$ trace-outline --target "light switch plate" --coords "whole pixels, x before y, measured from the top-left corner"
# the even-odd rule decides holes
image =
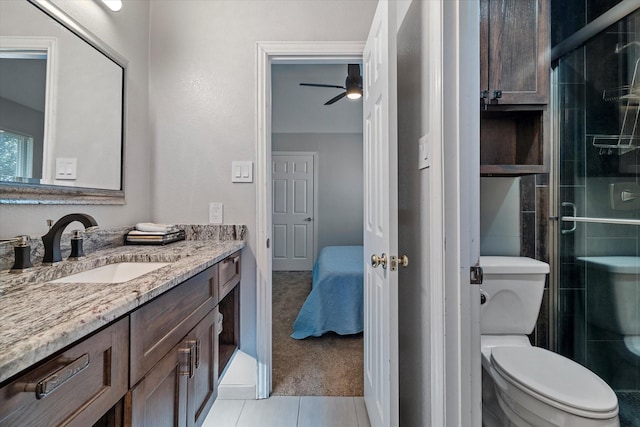
[[[232,182],[253,182],[253,161],[232,161]]]
[[[212,224],[222,224],[223,222],[223,204],[221,203],[210,203],[209,208],[209,223]]]
[[[77,173],[77,158],[56,158],[56,164],[55,179],[60,180],[75,180]]]

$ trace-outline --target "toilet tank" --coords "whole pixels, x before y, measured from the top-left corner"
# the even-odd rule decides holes
[[[549,267],[547,263],[525,257],[489,256],[480,256],[480,265],[483,271],[483,282],[480,286],[481,292],[486,299],[481,305],[480,318],[481,334],[502,335],[515,335],[530,334],[534,329],[538,316],[544,290],[546,276],[549,272]]]

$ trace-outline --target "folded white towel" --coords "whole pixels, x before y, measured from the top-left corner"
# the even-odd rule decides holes
[[[138,223],[135,227],[137,231],[150,232],[155,232],[166,233],[171,232],[178,231],[178,227],[174,225],[167,224],[145,223]]]
[[[128,232],[129,237],[130,236],[164,236],[175,233],[178,231],[161,232],[151,231],[152,232],[146,231],[133,230]]]

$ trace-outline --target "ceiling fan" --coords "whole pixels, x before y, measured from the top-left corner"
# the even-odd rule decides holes
[[[300,83],[301,86],[335,88],[344,89],[345,91],[326,102],[324,105],[330,105],[345,97],[345,96],[350,99],[359,99],[362,95],[362,77],[360,73],[360,64],[348,64],[348,74],[344,86],[309,83]]]

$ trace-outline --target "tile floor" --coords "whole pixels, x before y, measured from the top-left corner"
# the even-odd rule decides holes
[[[216,400],[202,427],[370,427],[363,397],[285,396],[274,396],[268,399],[260,400]]]

